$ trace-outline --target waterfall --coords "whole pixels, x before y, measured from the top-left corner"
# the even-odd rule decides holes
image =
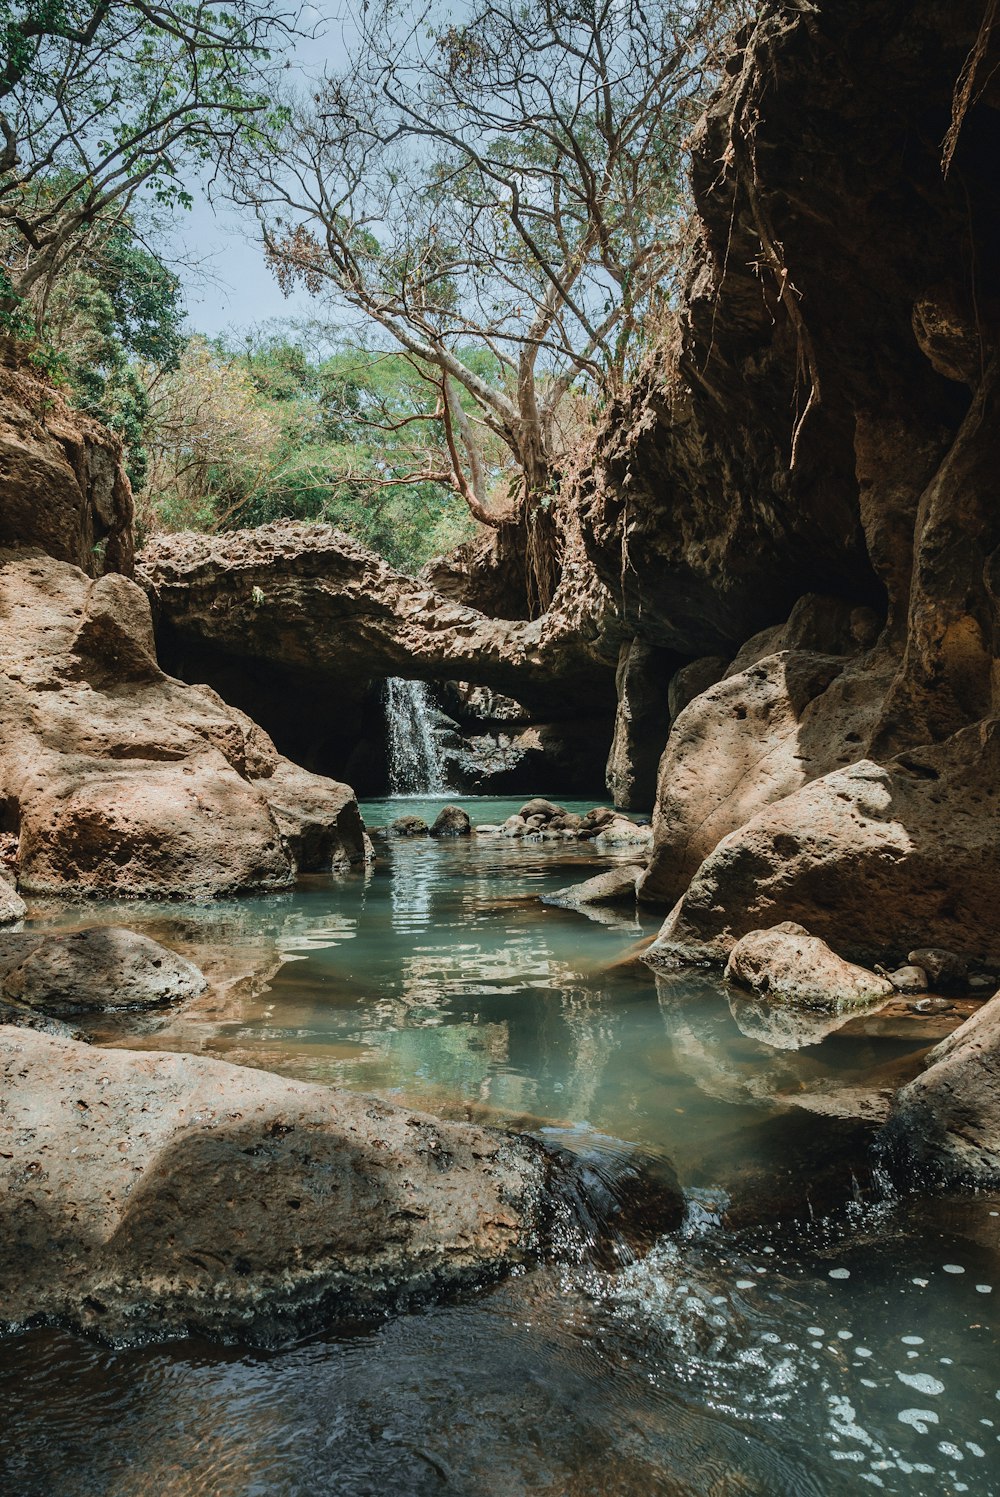
[[[385,684],[386,739],[387,743],[390,793],[394,795],[437,794],[445,791],[444,773],[432,724],[432,705],[427,683],[391,677]]]

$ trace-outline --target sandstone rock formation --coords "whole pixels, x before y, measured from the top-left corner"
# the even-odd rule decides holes
[[[0,501],[0,547],[35,546],[95,577],[106,570],[131,573],[133,553],[131,491],[123,469],[121,441],[99,423],[69,408],[61,394],[29,374],[0,365],[0,474],[3,480]]]
[[[992,1190],[1000,1186],[1000,995],[992,1000],[927,1054],[925,1071],[897,1094],[881,1141],[890,1164],[909,1180],[922,1185],[967,1185]]]
[[[999,512],[992,499],[999,456],[1000,219],[988,181],[1000,142],[1000,36],[976,7],[948,16],[934,0],[845,1],[832,8],[765,5],[738,38],[738,50],[693,142],[697,234],[672,344],[638,390],[608,415],[593,468],[578,495],[587,550],[617,605],[626,638],[677,662],[671,729],[659,774],[654,855],[640,897],[672,909],[657,949],[661,958],[724,960],[736,938],[791,918],[849,957],[898,964],[915,948],[937,944],[997,968],[1000,904],[992,829],[1000,780],[993,739],[1000,712]],[[956,86],[969,56],[976,56],[976,87],[958,108]],[[940,145],[956,108],[955,155],[945,173]]]
[[[727,980],[782,1005],[839,1010],[869,1006],[891,997],[895,989],[892,982],[860,967],[844,961],[824,942],[792,922],[784,922],[765,930],[752,931],[738,941],[730,953],[725,972]]]
[[[622,905],[635,908],[637,882],[645,870],[641,864],[620,865],[577,884],[542,896],[542,903],[552,906],[578,910],[590,905]]]
[[[152,598],[161,657],[184,679],[209,680],[229,702],[251,709],[299,762],[350,774],[361,764],[351,757],[360,739],[373,732],[371,712],[380,709],[372,685],[391,676],[483,686],[513,699],[530,713],[534,742],[521,744],[520,753],[545,749],[544,734],[556,739],[553,749],[572,770],[564,739],[573,739],[585,766],[604,763],[614,708],[613,672],[618,640],[607,633],[610,611],[582,598],[570,579],[550,612],[535,620],[490,617],[434,591],[425,581],[398,574],[386,562],[330,526],[280,522],[256,529],[213,536],[188,534],[156,537],[144,550],[137,573]]]
[[[96,1010],[141,1009],[174,1003],[197,995],[206,988],[206,978],[192,963],[144,935],[120,927],[98,926],[70,933],[54,933],[36,930],[0,936],[0,998],[32,1011],[63,1017]]]
[[[250,1328],[264,1337],[325,1304],[358,1310],[498,1274],[530,1259],[542,1247],[549,1163],[540,1144],[462,1124],[443,1123],[376,1101],[192,1056],[102,1050],[22,1029],[2,1028],[0,1042],[4,1107],[0,1117],[0,1313],[8,1324],[43,1315],[119,1337],[198,1328],[215,1333]]]
[[[16,873],[24,892],[197,897],[289,886],[298,871],[344,868],[366,857],[364,833],[353,794],[346,786],[303,772],[280,757],[265,732],[206,688],[188,687],[162,673],[157,665],[148,602],[140,588],[119,574],[91,580],[76,567],[34,550],[0,552],[0,720],[0,803],[4,831],[17,836]]]

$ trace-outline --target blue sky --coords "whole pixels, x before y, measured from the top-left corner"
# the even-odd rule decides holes
[[[286,299],[266,265],[252,215],[240,213],[220,201],[213,205],[204,191],[197,192],[193,209],[179,212],[172,231],[158,248],[178,264],[184,281],[190,329],[213,336],[270,321],[289,321],[309,316],[314,305],[308,295],[301,291]],[[303,77],[341,68],[348,56],[345,34],[350,35],[350,21],[337,15],[336,0],[328,0],[323,6],[306,5],[301,12],[301,25],[317,34],[300,42],[289,57]]]

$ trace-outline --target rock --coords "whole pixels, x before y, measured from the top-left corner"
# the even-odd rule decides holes
[[[924,997],[908,1006],[915,1013],[923,1015],[936,1015],[947,1012],[953,1008],[952,1002],[944,998]]]
[[[549,825],[552,829],[575,834],[580,830],[584,819],[577,813],[563,812],[557,816],[552,818]]]
[[[668,692],[669,715],[671,722],[677,719],[687,706],[705,691],[722,679],[727,667],[727,660],[719,656],[706,656],[689,662],[678,670],[670,681]]]
[[[141,934],[114,926],[97,926],[68,934],[48,934],[35,931],[0,936],[0,992],[4,998],[34,1010],[63,1017],[94,1010],[142,1009],[175,1003],[197,995],[207,987],[205,976],[189,961]]]
[[[6,825],[17,831],[17,880],[22,893],[199,898],[289,887],[299,872],[365,861],[364,830],[348,787],[309,775],[282,759],[261,729],[206,688],[186,687],[160,672],[149,653],[152,639],[148,602],[140,589],[123,577],[87,578],[79,569],[33,551],[0,552],[0,610],[6,622],[0,656],[0,801]]]
[[[23,1027],[63,1039],[80,1040],[81,1036],[79,1031],[61,1020],[39,1012],[28,1006],[9,1000],[0,994],[0,1025]]]
[[[639,825],[630,820],[618,817],[601,825],[593,842],[596,848],[624,846],[652,848],[654,835],[650,825]]]
[[[131,490],[123,468],[121,439],[94,420],[71,408],[59,390],[23,371],[0,366],[0,474],[3,480],[0,507],[0,546],[38,547],[53,557],[74,565],[93,577],[106,570],[131,573],[133,509]]]
[[[963,991],[968,979],[968,963],[959,955],[941,948],[919,947],[908,953],[907,961],[925,972],[929,984],[934,991]]]
[[[26,905],[17,892],[13,880],[7,875],[5,870],[0,869],[0,927],[16,923],[22,920],[26,912]]]
[[[1000,1188],[1000,998],[994,998],[926,1055],[927,1069],[897,1093],[881,1143],[887,1161],[896,1173],[919,1185],[950,1186],[968,1185],[986,1190]]]
[[[525,819],[519,815],[515,814],[507,818],[501,827],[501,835],[508,837],[523,837],[528,829]]]
[[[535,817],[540,817],[545,821],[555,818],[561,818],[566,816],[565,808],[543,798],[536,798],[529,801],[520,808],[518,815],[526,820]]]
[[[428,824],[421,818],[411,813],[395,819],[389,825],[387,829],[389,837],[404,838],[427,835],[429,831]]]
[[[614,731],[605,774],[607,789],[616,807],[623,809],[643,809],[652,805],[655,792],[657,767],[667,735],[670,719],[667,696],[667,681],[673,656],[657,649],[638,636],[621,646],[616,674],[617,707]]]
[[[925,993],[928,989],[928,975],[923,968],[915,965],[906,965],[888,974],[888,979],[896,991],[905,994]]]
[[[994,994],[998,987],[996,975],[974,974],[968,978],[968,987],[971,994]]]
[[[993,967],[1000,956],[1000,738],[992,720],[953,736],[949,741],[896,756],[884,767],[867,760],[823,777],[755,815],[709,854],[669,915],[650,954],[653,961],[725,960],[734,942],[746,932],[794,919],[852,960],[874,963],[933,943]]]
[[[540,897],[543,904],[576,910],[590,904],[618,904],[634,906],[637,881],[644,871],[643,866],[639,864],[618,866],[578,884]]]
[[[489,615],[438,591],[424,578],[407,577],[353,539],[327,525],[283,521],[257,528],[207,534],[159,535],[147,542],[136,572],[153,601],[161,661],[183,679],[208,680],[229,701],[253,712],[292,759],[353,781],[367,774],[373,794],[378,792],[380,738],[358,754],[368,723],[367,707],[374,684],[392,677],[463,684],[465,707],[450,698],[448,709],[462,714],[452,756],[464,787],[515,794],[547,772],[554,784],[592,784],[604,766],[615,708],[614,673],[618,646],[609,599],[582,553],[574,564],[566,552],[558,595],[543,617]],[[501,701],[471,703],[468,692],[477,686],[517,704],[513,721]],[[475,723],[475,717],[496,710],[502,715]]]
[[[700,865],[728,834],[746,824],[756,812],[796,791],[811,778],[858,755],[843,743],[846,733],[856,731],[855,715],[846,711],[835,725],[819,708],[824,694],[845,668],[844,657],[781,651],[719,682],[698,696],[674,722],[661,763],[654,819],[655,851],[639,894],[645,902],[671,904],[682,894]]]
[[[595,807],[590,810],[581,818],[577,831],[579,836],[584,839],[594,838],[602,828],[619,818],[614,811],[606,807]]]
[[[353,1314],[492,1277],[530,1260],[544,1244],[549,1162],[540,1144],[465,1124],[447,1123],[375,1100],[190,1055],[103,1050],[21,1029],[0,1029],[3,1109],[0,1115],[0,1302],[7,1324],[42,1317],[120,1337],[199,1332],[278,1338],[332,1306]]]
[[[430,835],[437,838],[444,837],[469,836],[471,830],[471,824],[469,816],[462,808],[450,805],[443,808],[439,813],[430,829]]]
[[[782,1003],[839,1010],[874,1004],[892,996],[894,990],[891,982],[839,958],[827,944],[793,922],[784,922],[769,929],[753,931],[742,937],[731,950],[725,972],[726,980]]]
[[[496,836],[501,834],[502,828],[499,824],[487,824],[477,824],[475,830],[478,835]]]

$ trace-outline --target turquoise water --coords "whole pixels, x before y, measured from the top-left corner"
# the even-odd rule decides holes
[[[83,913],[139,927],[199,959],[214,983],[206,995],[126,1043],[195,1050],[392,1097],[445,1114],[541,1130],[573,1147],[599,1136],[604,1149],[653,1151],[673,1159],[690,1201],[685,1230],[615,1276],[590,1268],[541,1268],[481,1295],[370,1327],[337,1327],[267,1355],[194,1343],[112,1351],[49,1328],[0,1344],[0,1492],[239,1497],[249,1493],[584,1495],[1000,1492],[1000,1363],[995,1306],[1000,1290],[1000,1202],[982,1195],[949,1203],[886,1198],[861,1167],[853,1138],[844,1169],[825,1179],[823,1162],[843,1151],[836,1093],[913,1070],[920,1037],[896,1024],[856,1023],[829,1035],[771,1032],[761,1014],[700,973],[658,984],[634,955],[657,921],[609,911],[601,924],[539,903],[538,895],[586,877],[609,862],[586,844],[481,839],[390,844],[369,875],[309,879],[292,895],[206,906],[117,906]],[[500,821],[517,803],[464,801],[476,821]],[[38,906],[32,916],[48,925],[81,923],[81,910]],[[396,802],[365,809],[371,825],[388,818],[419,805]],[[121,1044],[127,1037],[105,1024],[97,1037]]]

